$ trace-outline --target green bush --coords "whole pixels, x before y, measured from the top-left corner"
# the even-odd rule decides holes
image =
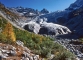
[[[22,40],[20,41],[24,42],[25,46],[26,46],[32,50],[33,50],[33,52],[42,56],[47,57],[47,56],[49,53],[49,51],[50,53],[53,47],[53,43],[54,44],[52,40],[52,39],[38,35],[32,33],[26,32],[28,31],[23,31],[16,28],[15,27],[15,32],[17,39],[18,40]],[[44,48],[45,48],[45,49],[44,50]]]
[[[1,41],[4,40],[2,41],[6,40],[6,38],[1,32],[0,34],[0,41]]]
[[[0,43],[10,44],[15,45],[16,43],[11,40],[7,39],[6,36],[1,33],[0,34]]]
[[[57,54],[59,55],[55,55],[55,57],[51,60],[75,60],[75,58],[74,54],[70,53],[72,52],[66,51],[62,51],[64,52]]]
[[[4,29],[5,26],[7,22],[1,15],[0,17],[0,28]]]

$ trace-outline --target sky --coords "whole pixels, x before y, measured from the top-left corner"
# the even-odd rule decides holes
[[[2,3],[7,7],[15,7],[19,6],[31,8],[41,10],[44,8],[45,8],[50,11],[64,10],[65,9],[68,7],[69,7],[70,4],[75,2],[77,0],[0,0],[1,4]]]

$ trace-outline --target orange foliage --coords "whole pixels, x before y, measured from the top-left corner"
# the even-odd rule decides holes
[[[13,29],[12,25],[8,22],[6,25],[6,27],[4,29],[2,33],[5,35],[8,40],[16,41],[16,39]]]

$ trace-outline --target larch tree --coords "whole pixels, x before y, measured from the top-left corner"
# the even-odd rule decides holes
[[[9,40],[16,41],[15,33],[14,33],[12,24],[11,24],[8,22],[2,32],[6,37],[8,41]]]

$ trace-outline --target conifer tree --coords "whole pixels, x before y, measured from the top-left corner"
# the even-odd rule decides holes
[[[16,39],[13,29],[12,25],[8,22],[3,30],[3,32],[2,33],[6,36],[7,40],[8,40],[16,41]]]

